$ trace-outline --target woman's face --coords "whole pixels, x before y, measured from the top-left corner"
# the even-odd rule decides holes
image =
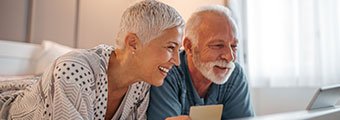
[[[179,65],[179,49],[181,46],[182,42],[183,32],[181,28],[175,27],[174,28],[166,29],[155,38],[148,43],[142,46],[142,47],[138,53],[138,65],[141,72],[141,76],[143,81],[147,82],[152,85],[157,86],[159,86],[163,84],[163,80],[173,65]]]

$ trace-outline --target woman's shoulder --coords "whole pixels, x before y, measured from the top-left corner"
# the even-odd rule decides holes
[[[91,49],[88,49],[89,52],[93,52],[99,55],[100,55],[109,56],[104,54],[106,53],[107,54],[112,52],[113,50],[114,52],[114,47],[109,45],[103,44],[101,44]]]
[[[128,94],[132,94],[132,96],[136,97],[135,100],[142,99],[143,99],[149,95],[147,95],[149,92],[149,88],[150,90],[151,85],[143,81],[138,82],[134,83],[131,85],[130,86]]]
[[[77,49],[67,53],[57,59],[57,63],[67,61],[77,61],[90,62],[89,59],[97,58],[98,59],[102,58],[105,59],[105,55],[107,58],[110,54],[109,53],[115,49],[111,46],[103,44],[102,44],[90,49]]]

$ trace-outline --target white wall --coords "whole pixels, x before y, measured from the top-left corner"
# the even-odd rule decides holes
[[[25,40],[26,34],[26,30],[27,10],[27,5],[28,1],[26,0],[0,0],[0,39],[7,40],[20,41],[24,42]]]
[[[197,9],[198,7],[206,5],[216,4],[225,5],[225,0],[159,0],[161,1],[168,4],[176,9],[183,17],[186,20],[190,17],[191,13]]]
[[[129,5],[133,0],[107,0],[95,1],[88,0],[84,1],[80,1],[79,23],[78,36],[78,47],[83,48],[89,48],[95,46],[99,44],[107,44],[112,45],[114,38],[115,34],[118,30],[120,20],[123,12]]]
[[[123,12],[128,6],[140,0],[114,0],[116,1],[108,0],[103,0],[99,1],[80,1],[80,9],[78,43],[78,47],[83,48],[89,48],[102,43],[112,45],[115,36],[118,31],[119,23]],[[182,15],[184,19],[188,19],[191,13],[200,6],[211,4],[219,4],[224,5],[224,0],[159,0],[168,4],[178,10],[181,15]]]
[[[41,0],[0,0],[0,39],[31,42],[35,43],[39,43],[43,40],[49,40],[73,47],[88,48],[101,44],[107,44],[112,45],[114,37],[117,32],[122,13],[128,6],[140,0],[102,0],[98,1],[86,0],[55,0],[51,1]],[[186,20],[194,10],[200,6],[211,4],[219,4],[224,5],[226,0],[159,0],[170,5],[177,9],[183,17]],[[30,26],[27,31],[27,26]]]
[[[75,47],[75,23],[77,22],[75,18],[76,18],[76,0],[47,0],[49,1],[43,0],[34,0],[33,4],[32,17],[31,42],[36,43],[41,43],[42,40],[50,40],[56,42],[73,47]]]

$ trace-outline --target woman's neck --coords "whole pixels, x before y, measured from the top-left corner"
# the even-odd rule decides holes
[[[109,84],[113,91],[127,88],[132,84],[139,81],[136,80],[138,80],[135,73],[137,73],[135,70],[133,63],[130,59],[128,55],[124,54],[122,51],[118,50],[114,51],[111,55],[112,55],[110,58],[107,72],[108,78],[108,83],[111,83],[111,85]]]

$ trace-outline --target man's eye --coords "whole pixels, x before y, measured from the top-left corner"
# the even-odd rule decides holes
[[[214,45],[209,45],[210,48],[215,49],[220,49],[224,47],[224,45],[222,44],[218,44]]]
[[[173,52],[175,51],[175,47],[173,46],[169,46],[167,47],[168,51]]]
[[[239,46],[235,45],[231,45],[231,47],[234,51],[238,49],[236,48]]]

